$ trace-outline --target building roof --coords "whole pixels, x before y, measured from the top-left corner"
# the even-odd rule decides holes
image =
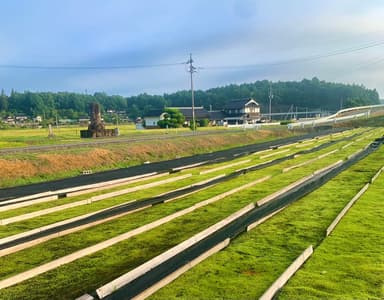
[[[209,119],[209,112],[201,106],[202,107],[194,107],[195,117],[195,119]],[[168,107],[170,108],[179,110],[184,116],[187,119],[192,119],[192,107]]]
[[[147,117],[145,118],[152,117],[160,117],[163,112],[164,112],[164,109],[153,109],[151,110],[145,114],[144,118]]]
[[[243,108],[248,104],[251,102],[252,102],[259,106],[259,105],[254,99],[250,98],[245,98],[241,99],[235,99],[228,101],[224,108],[225,110],[232,109],[239,109]]]
[[[223,112],[221,111],[209,111],[209,119],[212,120],[224,120],[225,116]]]

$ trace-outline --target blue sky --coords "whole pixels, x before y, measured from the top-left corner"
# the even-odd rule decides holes
[[[251,82],[265,79],[274,81],[299,80],[316,76],[322,80],[362,84],[370,88],[376,88],[384,99],[384,3],[380,0],[312,0],[193,0],[189,1],[163,0],[65,0],[1,0],[0,5],[2,16],[0,20],[0,87],[9,93],[12,88],[18,91],[69,91],[93,93],[97,91],[128,96],[142,93],[161,94],[189,88],[189,77],[183,64],[165,67],[108,69],[112,67],[167,64],[185,63],[192,52],[198,72],[194,76],[196,89],[204,89],[234,83]],[[103,67],[103,69],[42,69],[32,67]]]

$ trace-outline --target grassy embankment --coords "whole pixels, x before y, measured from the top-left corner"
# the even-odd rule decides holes
[[[384,299],[384,220],[383,215],[384,207],[383,196],[384,186],[384,175],[381,175],[369,188],[367,192],[362,196],[337,226],[335,230],[316,250],[310,259],[289,282],[280,295],[278,299],[320,299]]]
[[[287,164],[283,164],[247,174],[222,186],[207,190],[183,200],[157,206],[147,210],[65,237],[59,238],[30,249],[25,250],[3,258],[4,264],[3,278],[29,268],[33,265],[40,264],[90,244],[136,227],[140,225],[200,201],[218,193],[272,173],[280,169],[280,175],[276,175],[271,180],[203,208],[155,229],[90,256],[42,275],[23,283],[0,292],[1,298],[8,299],[16,298],[23,299],[27,294],[30,299],[38,299],[42,297],[69,299],[96,288],[104,282],[110,280],[145,261],[232,213],[250,202],[254,202],[266,195],[315,170],[338,159],[337,157],[328,158],[301,169],[290,170],[290,176],[281,173],[281,168]],[[40,286],[35,296],[26,293],[34,286]],[[69,292],[67,286],[72,286]],[[340,155],[345,156],[346,152]]]
[[[15,234],[19,232],[48,224],[115,205],[134,200],[152,196],[198,182],[225,173],[227,174],[237,169],[264,162],[271,159],[275,159],[283,156],[314,147],[322,142],[326,142],[331,138],[329,137],[321,141],[313,140],[313,144],[309,144],[305,147],[298,145],[300,148],[294,146],[284,150],[290,151],[279,154],[279,150],[264,153],[259,156],[252,155],[248,157],[233,159],[231,163],[238,161],[251,160],[247,163],[204,175],[199,175],[199,171],[220,166],[224,166],[228,163],[222,163],[209,166],[205,166],[191,170],[185,170],[184,173],[191,173],[193,176],[183,180],[166,184],[149,189],[138,191],[109,199],[104,200],[54,213],[22,222],[18,222],[16,226],[10,225],[5,229],[0,231],[0,237],[6,235]],[[64,198],[57,200],[5,211],[0,213],[0,219],[4,219],[53,207],[82,200],[108,192],[115,191],[134,186],[137,184],[128,184],[119,187],[74,197]],[[343,141],[316,152],[300,156],[295,159],[287,161],[272,169],[274,171],[269,175],[276,175],[281,173],[281,166],[287,167],[298,164],[317,157],[317,156],[337,149],[349,142]],[[358,149],[367,142],[363,140],[334,157],[335,160],[344,158]],[[145,184],[165,179],[162,177],[159,179],[151,179],[143,181],[139,184]],[[361,132],[361,130],[354,130],[345,134],[351,135],[357,132]],[[178,173],[167,176],[166,178],[170,178],[180,176]],[[262,159],[258,158],[263,155],[273,155]],[[337,141],[338,137],[331,140]]]
[[[378,151],[339,175],[319,189],[304,197],[264,223],[235,240],[224,250],[206,260],[152,296],[151,299],[215,299],[219,298],[232,299],[257,299],[290,264],[301,252],[311,244],[316,247],[322,242],[325,235],[325,230],[345,205],[376,172],[382,165],[381,158],[384,152],[383,146]],[[384,279],[383,273],[377,263],[383,259],[383,251],[377,256],[377,239],[360,239],[369,234],[370,229],[366,227],[360,227],[359,234],[341,237],[336,243],[340,245],[356,245],[363,243],[357,248],[373,249],[373,253],[377,260],[372,259],[360,268],[356,266],[356,271],[350,280],[337,281],[335,277],[329,276],[329,285],[339,291],[346,290],[350,287],[344,282],[353,281],[355,287],[344,294],[350,295],[361,286],[370,282],[372,275],[361,271],[366,270],[374,270],[377,277],[375,283],[382,283]],[[309,293],[301,293],[299,289],[292,288],[287,293],[286,299],[307,299]],[[369,296],[373,298],[377,295],[382,295],[382,286],[378,284],[370,284],[375,289],[370,291]],[[310,280],[310,277],[299,283],[307,275],[310,270],[314,271],[318,265],[309,270],[294,282],[301,287]],[[380,214],[371,215],[371,222],[382,222]],[[335,266],[342,263],[345,256],[335,256]],[[360,208],[355,211],[356,215],[368,208],[362,201]],[[332,293],[326,295],[318,293],[321,298],[328,298]],[[322,257],[322,263],[328,263]],[[354,269],[352,265],[344,267]],[[317,272],[317,277],[323,276]],[[323,257],[327,256],[324,250]],[[380,226],[375,228],[380,231]],[[359,261],[357,256],[354,261]]]
[[[146,161],[156,161],[172,159],[179,157],[226,149],[233,147],[262,142],[291,135],[294,133],[284,130],[253,130],[241,132],[230,130],[224,132],[202,136],[177,137],[171,139],[96,145],[92,147],[82,147],[70,149],[66,149],[37,152],[3,154],[0,158],[0,167],[2,171],[0,175],[0,187],[13,186],[79,175],[85,169],[90,169],[95,172],[126,167],[141,164]],[[11,132],[0,131],[0,141],[7,141],[6,134],[16,135],[12,138],[13,142],[32,139],[37,140],[47,140],[45,135],[32,134],[28,137],[29,132],[21,130],[11,130]],[[71,134],[66,138],[65,132],[62,141],[70,143]],[[158,134],[156,130],[145,134]]]

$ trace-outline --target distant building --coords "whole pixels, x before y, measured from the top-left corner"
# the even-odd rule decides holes
[[[223,111],[225,116],[225,121],[229,124],[253,124],[260,120],[261,115],[260,114],[260,106],[254,99],[250,98],[246,98],[244,99],[240,99],[230,100],[225,106]]]
[[[253,124],[260,120],[261,116],[260,111],[260,106],[253,98],[247,98],[243,99],[237,99],[228,101],[228,102],[222,110],[208,111],[203,106],[194,107],[195,121],[207,119],[212,126],[223,126],[229,124]],[[164,110],[153,110],[147,113],[144,117],[145,127],[148,128],[158,128],[158,121],[164,119]],[[192,107],[168,107],[171,109],[176,109],[184,115],[185,119],[185,126],[187,126],[191,123],[193,116]]]
[[[154,128],[159,128],[158,124],[158,120],[159,121],[163,119],[164,110],[160,109],[156,109],[158,110],[152,110],[148,112],[144,118],[145,127],[149,129]]]
[[[192,120],[193,118],[192,107],[170,107],[168,108],[180,110],[179,111],[184,115],[185,119],[185,121],[189,124]],[[196,122],[198,120],[205,119],[209,119],[209,113],[204,107],[200,106],[201,107],[194,107],[195,118]]]

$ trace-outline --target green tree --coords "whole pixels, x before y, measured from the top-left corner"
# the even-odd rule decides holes
[[[185,121],[185,117],[178,109],[174,109],[168,108],[166,109],[165,110],[164,119],[159,121],[158,122],[158,126],[161,128],[177,128],[182,127]]]

